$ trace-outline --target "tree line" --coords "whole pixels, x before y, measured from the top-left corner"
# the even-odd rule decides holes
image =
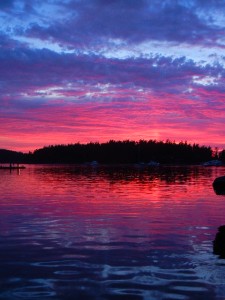
[[[103,143],[94,143],[82,144],[78,143],[65,145],[50,145],[26,154],[24,153],[5,150],[0,150],[0,162],[25,163],[66,163],[70,164],[77,163],[86,163],[96,161],[103,164],[119,164],[142,163],[148,163],[151,161],[156,161],[162,164],[196,164],[213,159],[213,152],[211,147],[201,146],[197,144],[190,144],[186,142],[175,143],[169,140],[165,141],[147,140],[141,140],[137,142],[129,140],[119,141],[110,140],[110,141]],[[222,157],[225,161],[225,151],[222,151]]]

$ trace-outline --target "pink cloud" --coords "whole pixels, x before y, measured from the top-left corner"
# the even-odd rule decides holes
[[[213,116],[211,109],[211,103],[203,102],[198,103],[184,95],[182,99],[180,95],[165,94],[163,99],[154,95],[148,94],[142,92],[119,89],[115,92],[118,98],[110,101],[104,101],[110,94],[98,94],[98,102],[94,101],[85,102],[67,101],[62,99],[44,103],[36,107],[28,107],[23,111],[8,112],[8,114],[0,115],[1,129],[0,128],[1,136],[0,143],[4,148],[27,151],[31,150],[52,144],[64,144],[80,142],[85,143],[92,141],[104,142],[112,139],[117,140],[132,139],[130,140],[149,139],[165,140],[169,138],[178,142],[187,140],[188,142],[225,147],[225,131],[222,130],[220,125],[223,117],[220,112],[218,120]],[[222,103],[220,99],[220,94],[208,91],[208,97],[214,96],[215,102]],[[141,100],[132,101],[131,94]]]

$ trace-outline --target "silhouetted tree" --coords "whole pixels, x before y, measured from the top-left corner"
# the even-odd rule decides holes
[[[0,149],[0,163],[21,163],[25,161],[25,154],[24,154],[21,152],[12,151],[10,150]]]
[[[36,150],[31,154],[27,155],[28,162],[39,163],[82,163],[94,161],[110,164],[135,163],[142,162],[146,163],[152,160],[155,160],[161,163],[174,164],[194,164],[206,161],[212,159],[212,150],[210,147],[200,146],[197,143],[192,145],[185,142],[176,143],[169,140],[165,141],[167,142],[152,140],[147,141],[141,140],[138,142],[128,140],[122,141],[109,140],[111,141],[104,143],[96,143],[80,144],[80,143],[65,145],[53,145]]]
[[[219,158],[224,164],[225,162],[225,150],[222,150],[219,154]]]

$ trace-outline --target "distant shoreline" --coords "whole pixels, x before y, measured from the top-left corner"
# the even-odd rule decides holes
[[[225,155],[224,151],[218,153],[213,151],[211,147],[201,146],[197,144],[189,144],[186,142],[175,143],[168,140],[166,142],[153,140],[146,141],[142,139],[138,142],[128,140],[122,141],[114,141],[112,140],[105,143],[96,143],[80,144],[80,143],[64,145],[52,145],[38,149],[33,152],[25,153],[1,149],[0,150],[0,163],[16,163],[39,164],[88,164],[92,165],[103,164],[108,164],[112,165],[119,164],[134,164],[156,166],[168,164],[171,165],[191,165],[202,164],[213,160],[220,159],[224,164],[225,160]]]

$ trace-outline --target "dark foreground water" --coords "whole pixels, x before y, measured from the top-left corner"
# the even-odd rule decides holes
[[[180,167],[151,169],[135,168],[44,166],[29,166],[19,173],[15,170],[0,170],[0,299],[6,300],[27,299],[98,299],[225,299],[225,261],[213,254],[212,243],[219,225],[225,224],[225,196],[215,194],[212,188],[212,182],[216,176],[225,175],[225,168],[221,167]]]

